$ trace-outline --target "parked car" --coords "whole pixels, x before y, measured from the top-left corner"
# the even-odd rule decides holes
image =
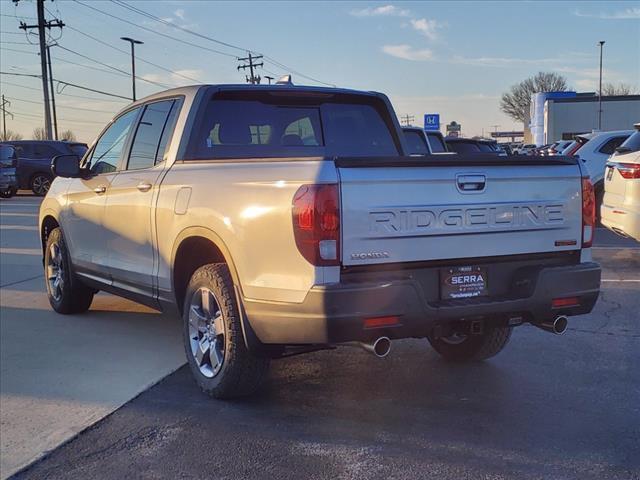
[[[524,144],[515,150],[514,153],[518,155],[527,155],[533,150],[537,147],[535,144]]]
[[[507,143],[501,143],[497,145],[500,148],[504,151],[506,155],[512,155],[514,154],[512,150],[511,145]]]
[[[632,130],[624,130],[620,131],[597,132],[582,146],[577,154],[580,159],[584,162],[594,185],[598,218],[600,214],[600,206],[602,202],[604,194],[604,183],[605,165],[608,159],[615,151],[634,131]]]
[[[584,134],[576,135],[574,142],[565,149],[562,154],[567,156],[571,156],[578,155],[581,148],[592,138],[594,134],[590,133],[586,133]]]
[[[51,170],[51,162],[53,158],[58,155],[73,154],[81,156],[87,151],[87,144],[77,142],[55,141],[22,140],[8,142],[16,148],[18,155],[17,177],[20,189],[28,189],[32,190],[34,194],[41,196],[46,194],[50,186],[53,176]]]
[[[446,163],[439,156],[408,157],[408,146],[388,98],[379,92],[277,85],[205,85],[171,89],[134,102],[113,119],[81,161],[73,155],[56,156],[52,167],[57,176],[40,208],[39,223],[48,300],[55,311],[65,314],[87,311],[97,290],[112,292],[160,310],[181,313],[187,363],[201,389],[217,398],[253,393],[264,379],[271,359],[358,342],[377,357],[389,354],[392,339],[425,338],[444,359],[459,361],[483,360],[498,354],[506,345],[515,326],[529,322],[549,332],[563,333],[569,316],[591,312],[599,293],[600,267],[590,260],[595,216],[592,186],[577,159],[515,159],[493,155],[448,155]]]
[[[559,141],[554,143],[547,151],[547,155],[560,155],[564,151],[566,147],[567,147],[574,142],[571,140],[562,140],[564,141]]]
[[[437,131],[425,131],[427,139],[431,152],[435,154],[442,153],[451,152],[448,148],[446,143],[445,138],[441,132]]]
[[[485,154],[506,155],[505,153],[498,151],[497,142],[490,140],[454,137],[446,137],[445,141],[449,150],[461,154]]]
[[[633,238],[640,242],[640,123],[635,125],[636,131],[625,140],[616,150],[607,163],[604,185],[605,191],[601,208],[601,220],[603,225],[609,229],[623,236]]]
[[[17,180],[16,175],[17,157],[15,149],[12,145],[2,144],[0,142],[0,198],[9,198],[16,194],[17,190]]]

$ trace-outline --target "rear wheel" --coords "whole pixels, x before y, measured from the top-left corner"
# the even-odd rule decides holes
[[[60,228],[54,228],[47,239],[44,263],[45,267],[45,276],[48,299],[53,309],[58,313],[65,314],[81,313],[88,310],[93,300],[94,291],[83,284],[73,273],[67,248]]]
[[[183,331],[184,345],[189,366],[197,383],[204,392],[215,398],[230,398],[253,394],[261,385],[267,375],[270,359],[256,356],[247,349],[244,341],[238,308],[231,277],[228,268],[225,264],[209,264],[198,269],[193,275],[187,288],[183,313]]]
[[[455,361],[459,362],[470,361],[481,361],[492,357],[498,354],[506,345],[511,337],[511,327],[495,327],[484,331],[484,334],[474,335],[461,334],[456,333],[447,337],[441,337],[435,338],[430,336],[428,339],[433,348],[444,358],[449,361]]]
[[[12,188],[8,188],[8,189],[0,191],[0,198],[11,198],[15,193],[15,192]]]

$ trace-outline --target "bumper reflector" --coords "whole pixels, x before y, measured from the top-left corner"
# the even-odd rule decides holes
[[[386,317],[381,317],[365,318],[363,323],[365,328],[379,328],[384,327],[395,326],[400,324],[400,319],[396,316],[384,316]]]
[[[579,306],[580,302],[578,297],[568,297],[564,298],[557,298],[552,300],[552,308],[562,308]]]

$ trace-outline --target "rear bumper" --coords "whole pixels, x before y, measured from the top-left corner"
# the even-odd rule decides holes
[[[373,274],[356,275],[347,282],[312,288],[303,302],[299,304],[259,302],[244,300],[245,313],[253,331],[263,344],[328,344],[359,340],[364,341],[384,335],[394,338],[424,337],[438,327],[446,328],[459,320],[481,320],[493,322],[504,322],[519,317],[524,321],[542,321],[552,319],[561,314],[568,315],[584,314],[591,311],[599,295],[601,270],[598,264],[590,262],[570,265],[547,267],[517,264],[505,267],[494,274],[494,278],[504,280],[503,292],[481,298],[439,301],[439,284],[437,280],[437,268],[430,268],[377,272]],[[371,329],[363,328],[364,318],[398,316],[400,320],[399,326]],[[577,296],[580,305],[568,308],[552,309],[552,299]]]
[[[601,221],[604,226],[620,235],[633,238],[640,242],[640,211],[635,211],[628,208],[611,206],[603,203],[601,207]]]

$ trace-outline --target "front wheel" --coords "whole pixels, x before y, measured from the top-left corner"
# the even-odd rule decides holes
[[[42,196],[46,195],[51,185],[52,180],[51,176],[43,173],[38,173],[32,177],[31,182],[31,188],[33,193],[38,196]]]
[[[255,392],[262,384],[266,376],[270,362],[269,358],[255,356],[245,346],[237,301],[234,293],[233,284],[227,265],[223,264],[209,264],[198,269],[192,276],[186,291],[183,314],[183,333],[184,345],[189,366],[197,383],[204,392],[213,397],[222,399],[249,395]]]
[[[436,338],[429,336],[428,339],[433,348],[444,358],[449,361],[463,362],[466,361],[481,361],[492,357],[498,354],[506,345],[510,339],[512,327],[494,327],[479,335],[454,334],[447,337],[440,337]]]
[[[55,311],[62,314],[82,313],[88,310],[93,300],[94,291],[85,285],[76,277],[71,268],[70,257],[60,228],[56,228],[51,231],[47,239],[44,262],[47,293],[50,304]]]

